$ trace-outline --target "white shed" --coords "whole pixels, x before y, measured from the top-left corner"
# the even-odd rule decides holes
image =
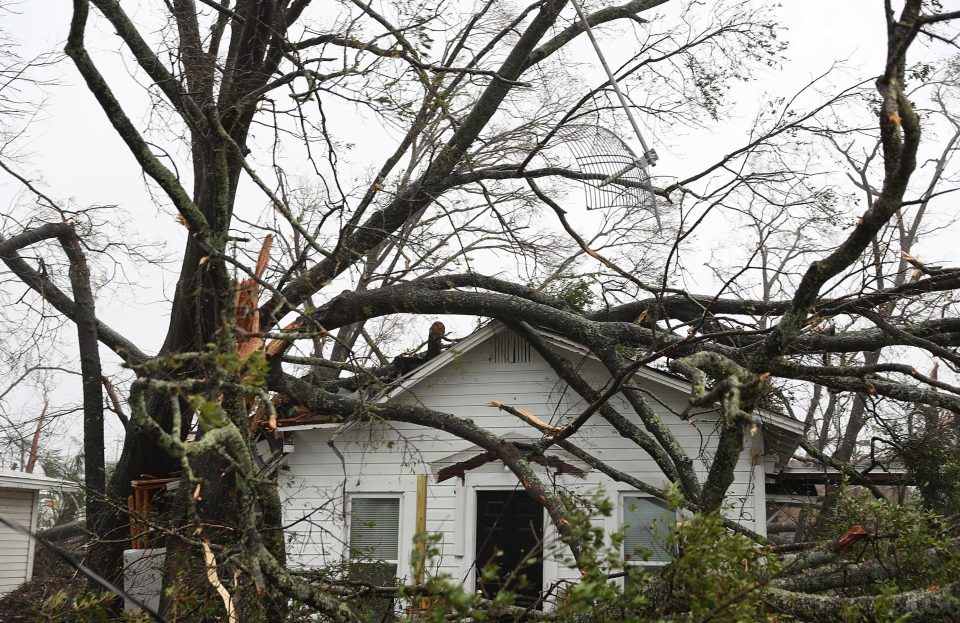
[[[0,469],[0,516],[27,528],[32,532],[36,532],[39,509],[40,491],[77,489],[76,484],[48,477],[17,471]],[[4,525],[0,525],[0,596],[7,594],[32,578],[34,555],[34,546],[31,538],[19,531],[14,530]]]

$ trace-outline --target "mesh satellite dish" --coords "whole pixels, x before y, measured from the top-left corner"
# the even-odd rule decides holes
[[[629,190],[615,191],[611,194],[599,195],[600,200],[615,197],[614,201],[620,201],[625,196],[636,201],[636,206],[649,208],[653,211],[658,227],[662,229],[660,217],[649,180],[648,166],[655,166],[658,159],[656,151],[648,146],[626,98],[620,88],[616,77],[607,61],[578,0],[570,0],[589,39],[612,88],[643,150],[643,154],[639,157],[613,132],[597,126],[572,126],[577,127],[593,128],[593,140],[589,129],[574,144],[587,144],[582,154],[574,154],[581,169],[616,167],[617,162],[621,165],[620,169],[602,173],[606,176],[593,190],[598,193],[609,193],[603,189],[609,185],[626,189],[637,189],[636,194]],[[584,182],[589,209],[591,200],[598,200],[596,193],[592,198],[589,182]]]
[[[656,199],[653,193],[646,161],[640,157],[614,132],[601,126],[588,124],[561,127],[554,135],[572,152],[580,172],[594,177],[581,180],[584,189],[586,206],[589,210],[618,207],[645,210],[653,213],[660,228],[660,219]]]

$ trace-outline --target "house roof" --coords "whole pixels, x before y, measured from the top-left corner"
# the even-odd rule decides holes
[[[439,355],[392,382],[379,394],[372,399],[376,402],[384,403],[411,389],[458,358],[500,333],[509,329],[500,321],[491,321],[459,341]],[[763,434],[767,453],[786,459],[793,454],[803,434],[803,423],[788,416],[757,408],[755,415],[763,426]],[[682,377],[644,365],[635,372],[637,377],[687,393],[691,391],[691,384]],[[586,346],[563,336],[540,328],[534,329],[553,346],[582,357],[597,358]],[[337,428],[341,424],[329,422],[305,423],[281,427],[287,431],[321,428]]]
[[[480,345],[500,332],[510,330],[499,321],[492,321],[461,340],[437,356],[392,383],[376,398],[377,402],[386,402],[411,389],[430,376],[459,357]],[[687,393],[692,389],[690,383],[682,377],[647,366],[637,369],[636,376]],[[758,408],[757,415],[762,423],[780,429],[791,436],[803,434],[803,424],[788,416]],[[583,357],[596,358],[587,347],[573,340],[543,329],[534,329],[553,345]]]
[[[0,488],[9,489],[47,490],[51,489],[72,490],[80,488],[77,484],[72,482],[50,477],[13,470],[4,469],[0,469]]]

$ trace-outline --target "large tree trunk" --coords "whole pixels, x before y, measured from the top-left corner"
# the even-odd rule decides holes
[[[223,261],[213,256],[224,253],[232,208],[242,167],[239,158],[230,156],[236,150],[208,135],[193,135],[194,202],[210,225],[212,232],[203,243],[193,231],[186,242],[166,337],[158,356],[158,367],[140,373],[167,380],[197,378],[214,372],[200,363],[189,363],[177,369],[172,379],[161,359],[171,355],[208,352],[215,343],[221,355],[231,355],[221,347],[236,343],[232,335],[234,286]],[[144,475],[165,476],[182,471],[180,460],[159,449],[155,434],[131,419],[120,458],[110,484],[110,495],[117,503],[109,520],[110,534],[125,535],[129,521],[121,503],[131,492],[131,481]],[[202,502],[198,507],[200,518],[209,518],[212,525],[231,524],[230,519],[241,517],[237,507],[241,497],[235,494],[230,467],[222,457],[209,456],[196,460],[193,466],[196,477],[202,481]],[[149,392],[146,399],[148,414],[168,433],[174,429],[173,408],[166,392]],[[180,400],[180,440],[185,439],[194,421],[194,409],[188,402]],[[116,570],[121,568],[125,537],[109,542],[107,556]],[[182,527],[191,516],[191,499],[178,496],[179,513],[167,518]],[[237,403],[238,409],[229,412],[234,425],[244,433],[248,432],[242,400]],[[166,544],[172,558],[188,554],[176,537],[168,537]],[[167,566],[177,572],[167,576],[167,584],[192,566],[184,562]],[[195,551],[187,556],[194,561],[193,570],[201,577],[204,573],[202,560]],[[243,136],[249,126],[248,119],[236,132]],[[182,489],[194,490],[183,474]],[[211,250],[209,240],[217,241],[217,246]],[[282,558],[282,550],[274,553]],[[205,581],[200,586],[210,587]]]

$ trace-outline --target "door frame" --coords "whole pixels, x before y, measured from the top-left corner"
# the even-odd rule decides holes
[[[461,565],[461,576],[464,580],[464,587],[476,587],[476,568],[474,564],[477,547],[477,491],[511,491],[517,489],[518,494],[528,495],[523,486],[512,472],[501,471],[496,473],[468,472],[465,476],[464,488],[466,489],[464,518],[465,550]],[[542,556],[542,582],[541,591],[553,582],[556,572],[547,556]],[[556,535],[548,514],[544,508],[543,542],[547,543],[552,541]],[[498,461],[491,464],[501,466],[503,465]]]

